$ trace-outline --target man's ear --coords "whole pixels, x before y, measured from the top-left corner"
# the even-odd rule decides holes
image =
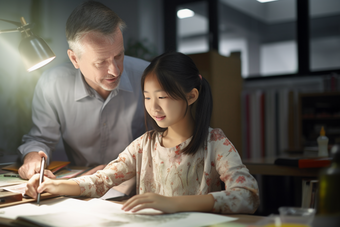
[[[77,70],[79,67],[77,56],[75,54],[71,49],[68,49],[67,52],[69,58],[72,63]]]
[[[198,98],[199,97],[199,93],[197,89],[195,88],[193,88],[187,95],[187,97],[188,105],[192,105]]]

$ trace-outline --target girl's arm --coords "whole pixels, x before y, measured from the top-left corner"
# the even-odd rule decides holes
[[[259,195],[258,186],[255,178],[250,174],[248,169],[243,164],[239,155],[236,149],[233,145],[220,129],[215,129],[211,131],[212,136],[211,136],[209,148],[211,151],[212,166],[215,166],[216,170],[220,176],[220,178],[225,184],[225,190],[217,192],[211,192],[210,194],[214,196],[215,204],[214,202],[213,212],[220,213],[254,213],[259,205]]]
[[[143,138],[148,138],[144,134],[131,143],[124,151],[119,154],[118,158],[110,162],[103,170],[99,170],[95,173],[91,175],[74,178],[70,179],[75,182],[79,185],[80,189],[80,196],[93,197],[100,197],[104,195],[109,189],[122,183],[132,178],[136,175],[136,157],[139,150],[142,146],[143,142]]]
[[[74,196],[78,196],[99,197],[103,195],[111,188],[131,178],[135,175],[135,158],[134,160],[135,144],[140,144],[141,137],[130,144],[119,156],[116,160],[114,160],[107,165],[104,170],[100,170],[93,174],[76,178],[73,178],[69,180],[52,180],[44,176],[44,181],[40,187],[38,186],[39,178],[39,174],[32,177],[28,183],[25,193],[33,198],[37,198],[37,193],[46,192],[53,194],[70,195]]]
[[[30,196],[35,199],[37,198],[37,193],[47,192],[52,194],[65,195],[77,196],[80,195],[80,189],[79,185],[75,182],[70,180],[52,180],[46,177],[44,177],[44,181],[39,187],[39,178],[40,174],[35,174],[28,182],[26,187],[25,194]]]
[[[188,212],[211,212],[213,208],[214,204],[214,198],[211,194],[203,195],[194,195],[180,196],[168,197],[153,193],[144,193],[146,194],[137,195],[128,200],[123,206],[122,209],[125,211],[129,211],[136,212],[143,209],[148,208],[152,208],[161,211],[165,213]]]

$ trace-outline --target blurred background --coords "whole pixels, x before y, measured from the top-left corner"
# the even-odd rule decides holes
[[[219,55],[228,57],[235,53],[241,60],[239,75],[242,79],[242,88],[234,94],[236,99],[241,99],[241,95],[256,91],[269,92],[274,88],[293,88],[299,92],[323,92],[329,90],[337,91],[339,86],[337,80],[340,67],[340,2],[336,0],[280,0],[264,2],[255,0],[214,0],[206,1],[184,0],[99,0],[115,11],[127,24],[124,36],[126,54],[149,60],[165,51],[176,50],[188,54],[205,53],[212,50],[217,51]],[[68,60],[66,52],[68,47],[65,36],[65,23],[70,13],[83,0],[0,0],[0,18],[19,22],[22,15],[29,24],[34,24],[33,33],[45,39],[57,56],[51,63],[36,71],[30,73],[26,72],[17,51],[21,38],[19,33],[0,34],[0,145],[0,158],[4,160],[5,156],[14,155],[24,133],[27,133],[31,125],[30,118],[30,108],[34,87],[42,71]],[[13,29],[14,25],[0,20],[0,30]],[[295,135],[299,137],[301,124],[296,120]],[[295,115],[298,115],[298,98],[294,97]],[[243,138],[243,147],[238,147],[238,151],[245,153],[246,142]],[[292,147],[301,148],[301,139]],[[335,84],[329,85],[333,77]],[[247,129],[243,126],[243,135]]]

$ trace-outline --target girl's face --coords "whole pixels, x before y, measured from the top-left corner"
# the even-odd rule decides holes
[[[151,74],[147,75],[144,83],[144,87],[145,107],[149,115],[155,120],[159,127],[164,128],[171,127],[185,122],[186,121],[185,117],[185,113],[187,106],[186,102],[183,100],[177,100],[170,97],[167,94],[162,88],[159,83],[155,74],[151,73]],[[186,116],[190,112],[188,108]]]

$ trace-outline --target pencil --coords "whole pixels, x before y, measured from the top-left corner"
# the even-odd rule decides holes
[[[42,184],[44,175],[44,171],[45,159],[46,158],[42,157],[40,170],[39,185],[40,186]],[[40,199],[41,193],[38,193],[37,200],[38,207],[40,204]]]

